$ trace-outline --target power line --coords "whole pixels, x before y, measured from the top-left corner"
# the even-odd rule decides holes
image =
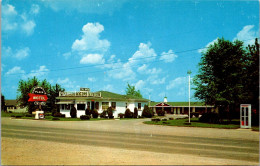
[[[43,73],[59,71],[69,70],[85,68],[96,67],[103,66],[104,68],[109,65],[115,65],[123,62],[140,61],[138,60],[151,59],[156,58],[158,56],[155,56],[151,57],[136,58],[132,58],[129,60],[130,58],[129,58],[126,60],[115,62],[103,64],[97,64],[93,65],[81,66],[65,68],[55,69],[44,71],[37,71],[26,73],[28,74],[39,73]],[[174,52],[174,54],[179,54],[189,52],[205,49],[210,47],[202,47],[204,48],[199,48],[187,50]],[[122,67],[118,68],[114,68],[105,70],[99,70],[92,72],[87,72],[90,73],[94,73],[106,71],[114,70],[122,68]],[[27,75],[24,73],[17,73],[13,74],[8,74],[8,76],[17,75]],[[147,62],[145,63],[152,63],[166,60],[164,59],[159,59],[159,60]],[[244,41],[248,41],[256,38],[251,38],[253,39],[242,40]],[[131,66],[128,68],[133,67],[135,66]],[[79,73],[75,74],[78,75],[78,74]]]

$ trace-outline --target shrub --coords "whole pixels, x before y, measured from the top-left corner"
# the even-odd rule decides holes
[[[8,111],[10,113],[14,113],[12,111]]]
[[[107,115],[107,111],[104,110],[100,115],[100,118],[107,118],[106,115]]]
[[[124,118],[125,114],[121,113],[119,113],[118,116],[119,117],[121,118],[119,119]]]
[[[53,114],[53,117],[61,117],[65,118],[65,114],[61,114],[60,112],[57,112]]]
[[[113,118],[114,117],[113,114],[113,109],[114,108],[110,107],[107,109],[107,113],[109,118]]]
[[[125,118],[133,118],[133,112],[129,111],[131,110],[127,108],[125,112]]]
[[[151,118],[154,114],[152,110],[146,105],[145,104],[143,111],[142,112],[142,116],[147,118]]]
[[[90,115],[81,115],[80,118],[82,120],[90,120]]]
[[[191,112],[190,115],[191,119],[194,115],[197,119],[199,117],[199,113],[197,112]]]
[[[137,118],[138,116],[138,110],[135,106],[134,111],[134,116],[132,117]]]
[[[16,118],[21,118],[23,116],[19,115],[17,116],[14,117]]]
[[[199,119],[200,122],[213,123],[220,123],[220,119],[219,114],[210,112],[208,113],[206,113],[202,114],[202,115]]]
[[[53,120],[61,120],[59,118],[55,117],[53,118],[51,119]]]
[[[169,122],[164,121],[164,122],[161,123],[165,124],[170,124],[170,122]]]
[[[161,120],[158,118],[155,118],[151,119],[151,121],[159,122]]]
[[[164,116],[165,115],[165,111],[163,110],[156,110],[157,115],[160,116]]]
[[[167,119],[165,118],[163,119],[161,120],[163,121],[167,121]]]
[[[52,116],[52,113],[48,113],[50,112],[46,113],[45,112],[45,116]],[[30,113],[29,115],[31,115]]]
[[[92,117],[94,118],[98,118],[99,113],[98,112],[95,108],[93,111],[92,109]]]
[[[169,120],[175,120],[173,118],[169,118]]]
[[[89,115],[90,117],[91,113],[91,110],[87,108],[85,111],[85,115]]]
[[[70,111],[70,114],[71,118],[76,118],[77,116],[77,111],[75,107],[72,107]]]
[[[138,118],[145,118],[142,116],[138,115]]]
[[[25,117],[35,117],[31,114],[25,114]]]

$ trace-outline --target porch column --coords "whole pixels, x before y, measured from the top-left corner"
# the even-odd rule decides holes
[[[180,107],[178,107],[177,110],[177,114],[180,114]]]
[[[192,107],[192,112],[195,112],[195,107]]]
[[[173,112],[173,107],[171,107],[171,115]]]
[[[177,114],[176,107],[174,107],[174,114]]]

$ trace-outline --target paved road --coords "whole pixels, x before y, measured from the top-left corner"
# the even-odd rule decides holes
[[[7,118],[2,120],[1,133],[3,138],[23,139],[32,140],[40,140],[52,142],[64,143],[74,145],[84,145],[100,147],[126,149],[131,150],[171,154],[186,154],[199,157],[207,157],[221,159],[238,160],[244,163],[248,162],[259,163],[259,145],[258,132],[254,132],[246,130],[209,129],[197,128],[172,127],[149,125],[142,124],[142,120],[123,120],[88,122],[59,122],[24,120],[15,120]]]

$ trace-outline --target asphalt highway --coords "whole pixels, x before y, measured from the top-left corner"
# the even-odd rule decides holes
[[[121,124],[122,125],[120,121],[107,122],[88,122],[88,126],[92,123],[95,125],[102,125],[102,123],[111,123],[115,124],[114,130],[98,130],[94,127],[93,129],[89,128],[82,128],[70,127],[74,124],[82,122],[68,123],[68,128],[66,125],[51,127],[51,125],[44,126],[44,125],[29,126],[25,121],[30,121],[28,120],[15,121],[13,124],[14,120],[5,120],[1,127],[1,134],[2,138],[22,139],[31,140],[40,140],[55,143],[64,143],[74,145],[85,145],[97,147],[115,148],[159,153],[172,154],[186,154],[199,157],[208,157],[222,159],[238,160],[242,162],[250,162],[259,163],[259,140],[253,139],[240,139],[236,137],[223,137],[208,137],[196,135],[180,134],[167,134],[167,132],[154,132],[150,134],[149,132],[136,132],[117,130],[116,126]],[[134,120],[129,120],[123,124],[133,125],[138,122],[138,127],[146,126],[146,125]],[[52,121],[48,123],[55,125]],[[254,136],[254,132],[250,131]],[[157,130],[156,126],[153,127]],[[84,123],[80,124],[84,126]],[[243,134],[242,130],[241,134]]]

